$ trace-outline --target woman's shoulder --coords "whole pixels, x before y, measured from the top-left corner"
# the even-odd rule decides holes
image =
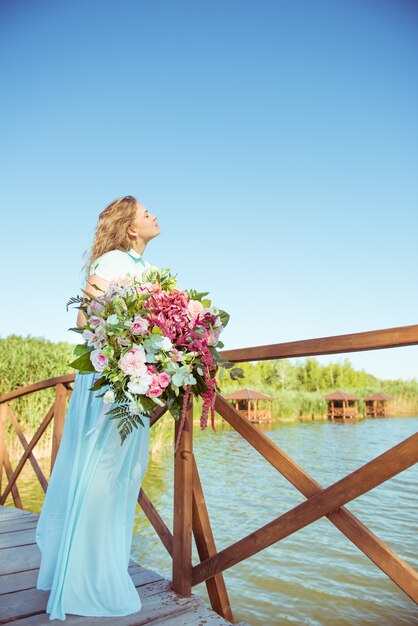
[[[95,274],[100,275],[107,280],[113,272],[125,264],[126,254],[124,251],[117,249],[112,249],[102,254],[93,261],[90,267],[89,275]]]
[[[103,253],[99,258],[98,256],[99,259],[106,258],[125,258],[127,253],[123,251],[118,249],[113,249]]]

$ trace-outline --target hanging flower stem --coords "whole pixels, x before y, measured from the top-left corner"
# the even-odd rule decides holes
[[[186,416],[188,401],[190,394],[190,389],[191,385],[189,383],[186,387],[186,391],[183,398],[182,411],[182,415],[175,446],[175,453],[176,453],[180,442],[181,436],[183,430],[186,417]]]

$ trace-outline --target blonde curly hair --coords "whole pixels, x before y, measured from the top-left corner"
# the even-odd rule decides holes
[[[83,256],[89,256],[83,267],[86,281],[88,280],[91,264],[99,257],[110,250],[117,249],[124,251],[128,251],[131,246],[127,233],[127,229],[132,223],[135,218],[137,209],[137,200],[133,195],[129,195],[118,198],[107,205],[105,209],[100,213],[96,227],[93,242],[90,248],[86,250]]]

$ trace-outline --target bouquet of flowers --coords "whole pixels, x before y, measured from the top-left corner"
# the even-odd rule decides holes
[[[106,292],[94,285],[103,294],[95,296],[83,290],[84,296],[72,297],[66,305],[78,304],[87,319],[87,326],[68,329],[81,334],[85,342],[76,346],[74,350],[75,360],[69,364],[81,373],[95,372],[99,374],[90,390],[95,391],[108,387],[102,395],[104,407],[98,423],[87,435],[95,430],[106,415],[117,420],[122,445],[127,436],[140,424],[144,426],[141,415],[150,417],[157,406],[167,406],[170,413],[180,424],[175,449],[177,451],[186,415],[190,394],[203,397],[203,405],[200,421],[201,429],[206,429],[209,410],[211,413],[211,423],[214,431],[214,404],[216,391],[221,391],[216,380],[217,369],[221,367],[220,379],[225,368],[229,369],[231,379],[243,377],[243,371],[222,357],[218,351],[224,345],[219,339],[219,335],[230,319],[228,313],[211,305],[211,301],[205,297],[210,293],[178,289],[176,275],[172,275],[169,269],[152,266],[140,276],[130,275],[110,281]]]

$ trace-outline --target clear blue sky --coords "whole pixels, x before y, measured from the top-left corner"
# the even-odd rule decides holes
[[[1,276],[4,300],[0,312],[0,336],[14,333],[77,342],[78,335],[66,329],[75,325],[76,309],[66,310],[66,301],[82,287],[82,253],[90,245],[99,212],[118,195],[133,194],[157,216],[162,233],[148,245],[145,256],[153,264],[169,267],[178,275],[179,287],[209,291],[214,304],[228,311],[232,318],[222,337],[226,349],[407,325],[417,323],[418,141],[418,4],[407,0],[205,1],[4,0],[0,8],[1,108]],[[418,347],[348,354],[354,366],[386,378],[418,378]],[[320,358],[320,362],[343,359],[344,355]]]

